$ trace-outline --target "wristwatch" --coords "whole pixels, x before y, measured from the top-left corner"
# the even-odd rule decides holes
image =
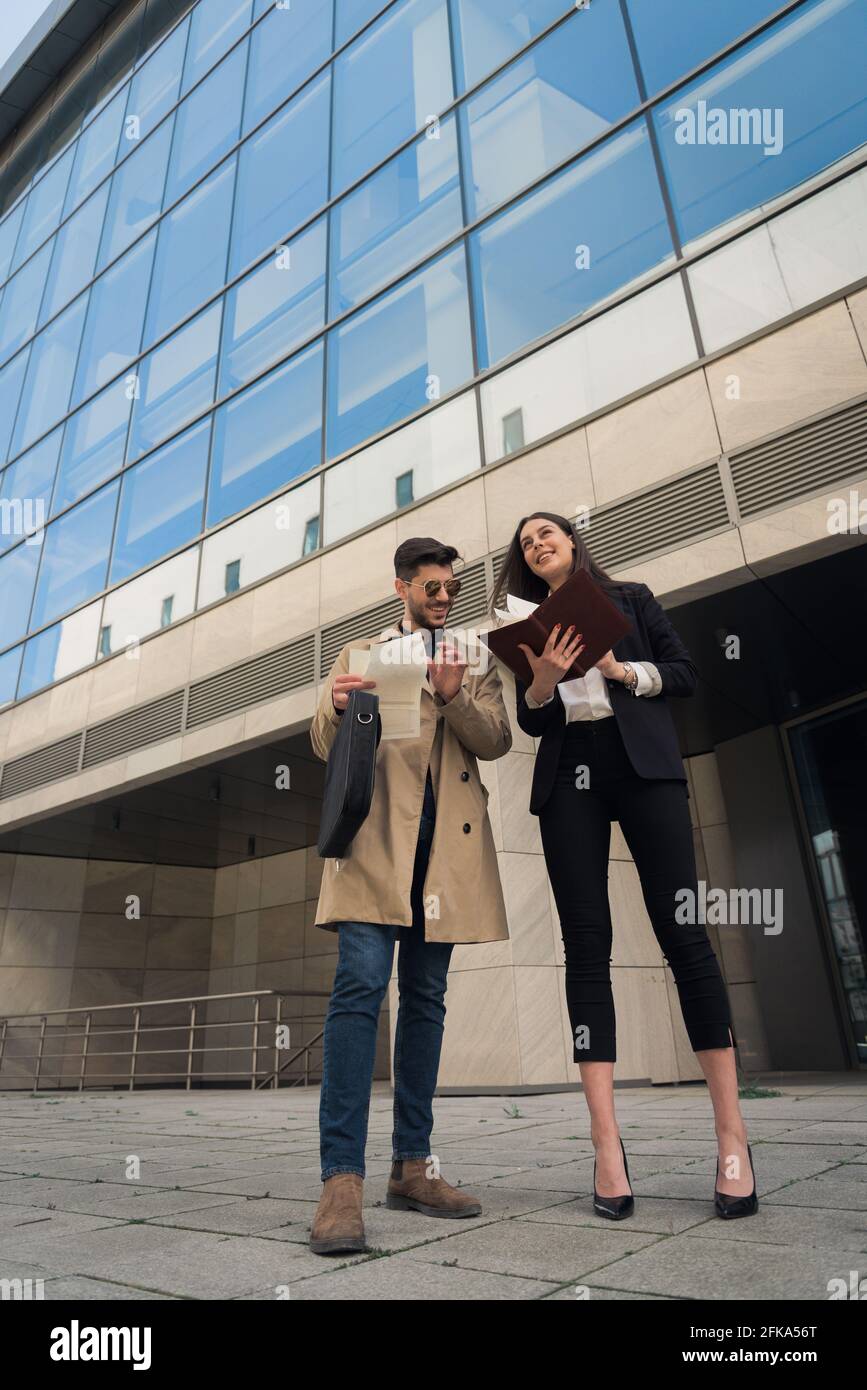
[[[638,679],[638,674],[629,661],[624,661],[620,663],[625,667],[627,674],[623,682],[624,687],[632,694],[635,695],[637,691]]]

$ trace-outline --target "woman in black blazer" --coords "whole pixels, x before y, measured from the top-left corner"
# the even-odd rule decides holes
[[[699,900],[686,775],[667,699],[692,695],[697,681],[695,666],[663,610],[644,583],[615,583],[593,560],[577,530],[565,517],[537,512],[518,523],[493,599],[497,606],[507,594],[535,606],[558,588],[576,568],[584,568],[628,618],[632,629],[580,681],[563,679],[583,647],[580,632],[554,630],[541,657],[523,647],[534,676],[529,688],[516,681],[518,725],[539,741],[529,810],[539,816],[544,853],[561,924],[566,959],[566,995],[575,1055],[590,1113],[594,1149],[594,1207],[599,1215],[615,1219],[630,1215],[634,1205],[614,1108],[615,1019],[610,977],[612,931],[607,886],[611,820],[619,822],[639,874],[646,907],[658,941],[675,978],[687,1033],[706,1077],[713,1106],[719,1153],[715,1191],[715,1211],[727,1218],[750,1215],[757,1209],[752,1161],[739,1104],[730,1009],[720,968],[705,929],[690,908]]]

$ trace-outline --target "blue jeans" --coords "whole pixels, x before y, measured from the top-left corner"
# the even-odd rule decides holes
[[[411,897],[413,927],[350,922],[340,923],[338,964],[325,1024],[323,1070],[319,1115],[322,1181],[341,1171],[364,1175],[369,1106],[375,1059],[378,1018],[391,973],[395,941],[399,939],[398,972],[399,1000],[394,1049],[394,1102],[393,1159],[428,1157],[433,1123],[432,1100],[437,1080],[445,1016],[444,998],[452,944],[424,941],[423,887],[435,822],[422,815],[415,861]]]

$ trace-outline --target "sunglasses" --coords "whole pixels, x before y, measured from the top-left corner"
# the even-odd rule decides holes
[[[426,581],[411,580],[403,582],[424,588],[427,597],[432,599],[437,597],[441,588],[445,588],[447,596],[454,599],[460,592],[462,587],[462,581],[456,577],[443,582],[433,579]]]

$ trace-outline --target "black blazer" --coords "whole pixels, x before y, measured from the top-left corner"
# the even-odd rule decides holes
[[[650,661],[659,669],[663,691],[657,696],[633,696],[619,681],[606,682],[613,711],[628,756],[637,775],[644,778],[686,780],[677,733],[667,701],[668,696],[692,696],[697,686],[697,671],[687,651],[659,603],[645,584],[625,584],[618,590],[608,592],[613,602],[623,611],[632,624],[632,631],[615,644],[612,652],[619,661]],[[527,734],[541,740],[535,765],[530,804],[530,813],[538,815],[551,794],[566,727],[565,709],[557,688],[552,701],[538,709],[527,706],[523,682],[516,680],[518,726]]]

